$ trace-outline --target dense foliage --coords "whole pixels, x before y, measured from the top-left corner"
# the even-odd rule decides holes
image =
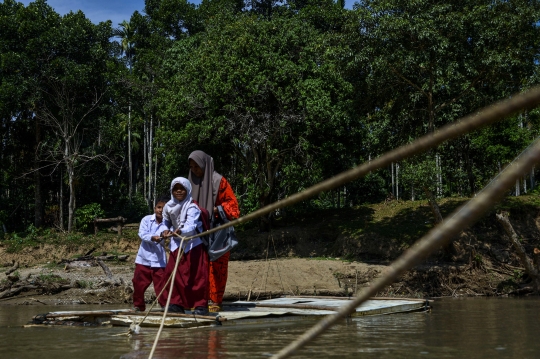
[[[69,231],[86,228],[93,216],[124,216],[135,222],[151,210],[155,198],[167,193],[171,178],[188,175],[187,155],[198,148],[214,156],[217,171],[230,179],[244,214],[283,198],[431,132],[489,104],[538,84],[540,6],[538,1],[517,0],[497,1],[370,0],[357,2],[352,10],[343,8],[344,1],[322,0],[282,1],[204,0],[198,7],[184,0],[146,0],[144,13],[137,12],[120,24],[90,22],[81,11],[60,16],[43,0],[24,5],[12,0],[0,2],[0,223],[7,232],[50,227]],[[393,197],[416,200],[434,194],[439,197],[472,196],[538,136],[539,111],[534,110],[466,136],[313,199],[293,209],[356,206]],[[516,184],[515,195],[533,190],[535,171]]]

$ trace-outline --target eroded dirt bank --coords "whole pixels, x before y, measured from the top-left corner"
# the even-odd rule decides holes
[[[364,208],[354,211],[329,211],[324,214],[324,221],[309,215],[292,223],[277,223],[271,232],[260,233],[255,229],[239,231],[240,245],[232,252],[225,300],[266,298],[283,294],[296,295],[351,295],[381,275],[390,263],[431,227],[429,208],[420,204],[414,208],[403,208],[398,205],[387,205],[385,215],[380,215],[377,208]],[[124,236],[104,241],[96,249],[95,242],[76,246],[41,244],[25,248],[15,253],[8,253],[6,242],[0,241],[0,278],[0,304],[66,304],[83,303],[131,305],[133,262],[140,242],[135,233],[125,232]],[[490,215],[463,233],[449,246],[440,250],[378,295],[383,296],[418,297],[524,295],[532,293],[530,281],[505,234]],[[510,216],[527,252],[540,246],[540,212],[536,206],[522,207]],[[105,261],[113,276],[107,276],[102,268],[92,261],[84,265],[71,265],[66,268],[65,261],[85,254],[92,249],[94,255],[112,254],[129,256],[125,262]],[[6,290],[18,286],[24,280],[32,286],[13,296],[5,296]],[[16,263],[20,266],[11,273],[11,281],[4,273]],[[147,290],[147,299],[151,302],[152,290]],[[442,209],[449,211],[457,204],[445,208],[443,203]]]

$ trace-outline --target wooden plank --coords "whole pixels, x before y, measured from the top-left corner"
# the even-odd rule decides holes
[[[167,313],[167,317],[177,317],[181,318],[200,319],[208,320],[221,321],[226,321],[227,319],[217,315],[215,316],[205,316],[192,314],[172,313]],[[143,312],[135,313],[129,312],[131,313],[119,313],[115,315],[123,316],[121,315],[130,316],[143,316],[147,315]],[[152,314],[150,315],[155,317],[157,316],[161,317],[164,315],[157,313],[156,314]]]
[[[216,323],[215,319],[210,320],[206,319],[194,319],[179,317],[166,317],[164,323],[164,327],[173,328],[189,328],[206,326],[210,326]],[[138,316],[115,316],[117,315],[111,317],[110,323],[113,325],[124,326],[129,326],[134,323],[138,323]],[[144,322],[139,325],[142,327],[159,327],[162,321],[162,317],[154,316],[148,316]]]

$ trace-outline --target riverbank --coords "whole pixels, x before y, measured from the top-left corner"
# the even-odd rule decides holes
[[[276,221],[271,232],[261,233],[255,228],[239,228],[240,245],[232,252],[225,300],[265,298],[284,294],[305,295],[349,295],[369,284],[383,273],[389,264],[433,226],[430,210],[425,201],[407,202],[393,202],[350,209],[319,211]],[[0,261],[4,273],[17,262],[19,266],[13,273],[19,279],[12,284],[3,273],[0,279],[0,304],[121,304],[130,305],[132,286],[133,263],[139,244],[135,226],[127,227],[120,237],[105,230],[97,236],[67,235],[57,233],[35,234],[31,238],[19,236],[0,241]],[[532,253],[533,248],[540,247],[540,207],[537,196],[522,196],[517,199],[511,198],[487,215],[473,227],[464,232],[448,247],[441,250],[378,295],[382,296],[415,297],[523,295],[531,293],[530,281],[502,228],[495,219],[495,211],[504,209],[509,212],[512,223],[527,252]],[[128,260],[104,262],[111,271],[112,278],[93,260],[84,265],[65,265],[70,261],[91,251],[98,255],[128,256]],[[15,296],[1,296],[8,288],[12,288],[23,280],[40,285],[30,285]],[[465,200],[444,200],[440,204],[443,214],[448,214]],[[151,289],[146,300],[151,301]]]

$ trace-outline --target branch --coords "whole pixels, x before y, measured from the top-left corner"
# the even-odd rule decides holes
[[[502,212],[496,215],[497,220],[501,223],[519,257],[528,275],[532,278],[537,279],[538,277],[538,273],[531,262],[526,253],[525,250],[519,241],[519,239],[510,222],[508,216],[508,212]]]
[[[404,76],[393,67],[391,66],[389,66],[391,71],[404,81],[412,86],[422,93],[423,95],[427,97],[428,96],[422,88],[415,84]]]

